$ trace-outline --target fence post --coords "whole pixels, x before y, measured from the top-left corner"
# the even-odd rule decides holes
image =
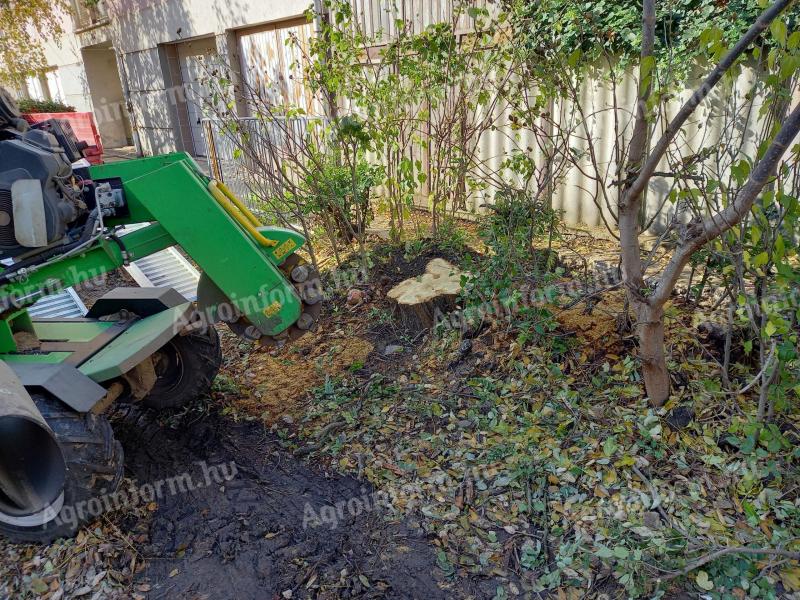
[[[204,130],[209,154],[209,164],[212,176],[219,181],[224,182],[224,178],[218,156],[216,147],[216,143],[213,128],[213,122],[209,119],[203,119]]]

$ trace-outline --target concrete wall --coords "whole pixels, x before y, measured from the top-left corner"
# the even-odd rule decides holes
[[[54,66],[59,77],[64,97],[64,103],[73,106],[80,112],[90,112],[93,108],[79,43],[78,39],[71,31],[71,26],[67,20],[66,32],[58,41],[50,38],[45,41],[45,53],[48,64]]]
[[[131,143],[131,134],[116,56],[109,40],[109,26],[102,26],[74,33],[69,22],[65,27],[65,33],[57,40],[47,40],[44,45],[48,64],[55,67],[53,72],[60,85],[64,103],[73,106],[80,112],[93,112],[98,130],[104,146],[108,148],[126,146]]]
[[[182,82],[176,80],[174,65],[175,55],[167,45],[210,36],[215,39],[218,53],[234,65],[239,59],[232,30],[260,25],[302,15],[311,3],[307,0],[277,0],[255,2],[248,0],[228,0],[224,2],[208,0],[114,0],[108,8],[111,19],[111,39],[121,58],[123,77],[127,77],[130,100],[133,109],[132,124],[138,133],[142,149],[146,155],[188,149],[181,102],[184,93],[174,88]]]
[[[84,60],[84,67],[94,108],[95,119],[104,147],[120,147],[129,145],[130,137],[123,93],[117,65],[116,55],[109,45],[101,45],[81,49]]]

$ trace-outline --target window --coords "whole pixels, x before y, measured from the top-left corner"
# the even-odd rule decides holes
[[[27,96],[33,100],[51,100],[60,102],[64,102],[64,95],[60,75],[57,70],[54,68],[35,76],[31,76],[26,79],[26,88]]]
[[[30,98],[34,100],[45,100],[49,99],[46,93],[47,87],[47,82],[45,78],[41,76],[31,76],[27,78],[26,83],[27,91]]]
[[[60,73],[56,70],[51,70],[46,73],[46,82],[50,97],[54,101],[65,103],[65,99],[61,83]]]

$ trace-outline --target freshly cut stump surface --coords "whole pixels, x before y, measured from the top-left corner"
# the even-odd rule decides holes
[[[425,273],[420,276],[403,281],[388,292],[387,297],[394,304],[395,314],[404,326],[411,332],[418,333],[433,326],[437,311],[446,314],[456,308],[456,300],[461,291],[461,282],[462,272],[449,262],[439,257],[428,262]]]

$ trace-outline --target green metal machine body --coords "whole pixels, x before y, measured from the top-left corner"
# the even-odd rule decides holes
[[[0,398],[0,534],[17,541],[46,542],[73,533],[93,515],[75,516],[75,509],[117,488],[123,478],[123,452],[104,413],[115,401],[128,401],[156,410],[182,407],[209,392],[222,361],[220,341],[213,323],[225,321],[234,332],[265,344],[290,342],[315,326],[322,298],[318,274],[296,254],[306,241],[295,231],[264,226],[223,183],[207,178],[191,157],[181,153],[90,167],[80,165],[80,152],[62,123],[55,121],[29,129],[9,95],[0,87]],[[105,293],[82,319],[32,319],[27,309],[41,298],[84,283],[172,246],[179,246],[202,271],[196,305],[170,288],[119,288]]]
[[[191,305],[165,306],[163,311],[133,320],[123,328],[113,321],[32,321],[24,307],[44,296],[89,281],[134,261],[172,246],[179,246],[203,271],[202,287],[212,291],[202,307],[209,322],[219,320],[219,303],[226,300],[237,321],[246,323],[255,336],[271,340],[290,329],[303,316],[304,304],[303,294],[289,279],[289,274],[281,270],[306,240],[293,230],[259,226],[247,209],[221,185],[204,176],[192,157],[178,153],[91,167],[92,180],[121,180],[126,204],[124,214],[106,219],[106,233],[80,251],[57,257],[37,267],[21,271],[11,281],[0,286],[0,302],[6,311],[0,322],[0,359],[12,364],[55,364],[67,362],[98,383],[113,379],[132,366],[129,359],[160,346],[186,326],[192,314]],[[18,345],[20,332],[34,337],[41,344],[34,350]],[[144,223],[148,225],[120,237],[113,233],[116,227]],[[309,287],[312,296],[317,292]]]

